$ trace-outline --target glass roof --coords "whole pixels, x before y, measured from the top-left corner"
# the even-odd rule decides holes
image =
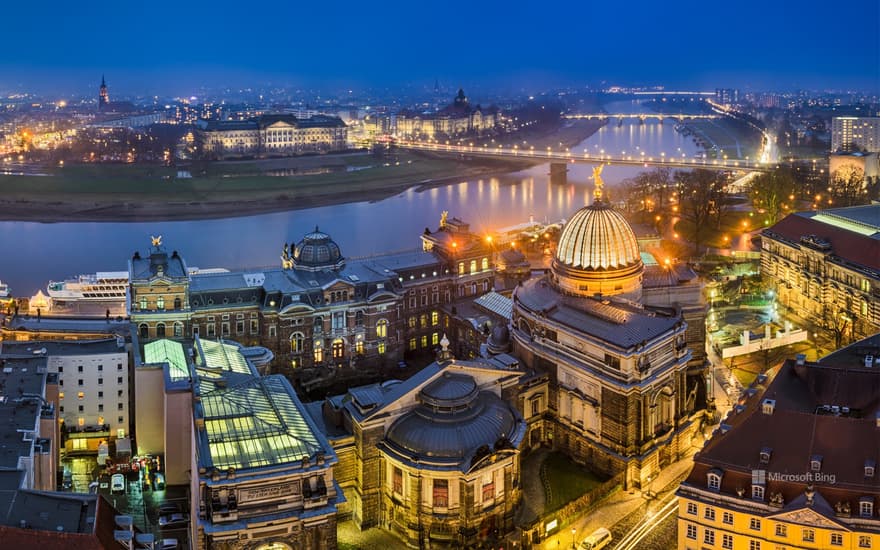
[[[169,365],[169,375],[172,381],[187,380],[190,375],[185,353],[182,344],[168,339],[161,339],[144,345],[144,357],[145,363],[149,364],[162,363],[167,362]]]
[[[201,348],[204,358],[204,364],[196,365],[199,370],[203,369],[218,370],[226,372],[232,372],[249,375],[253,374],[246,360],[241,354],[237,346],[209,340],[200,340]],[[211,374],[204,372],[199,372],[200,377],[206,376],[211,377]],[[217,373],[216,374],[221,375],[224,373]]]
[[[300,461],[323,450],[293,397],[291,388],[278,375],[260,378],[254,378],[234,387],[218,389],[201,395],[211,465],[219,469],[236,468],[249,468]]]

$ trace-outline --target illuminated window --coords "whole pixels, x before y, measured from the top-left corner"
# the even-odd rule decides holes
[[[470,263],[470,273],[476,273],[477,271],[477,261],[475,260],[471,260]]]
[[[156,301],[157,309],[162,310],[164,310],[165,303],[164,298],[163,296],[159,296]]]
[[[147,309],[147,298],[143,295],[139,300],[139,307],[142,311]]]
[[[382,319],[378,321],[376,329],[378,338],[383,338],[387,337],[387,327],[388,323],[386,319]]]
[[[359,339],[357,339],[355,345],[355,350],[356,354],[361,355],[365,354],[364,353],[364,344],[363,340]]]
[[[439,508],[444,508],[448,507],[448,480],[442,479],[435,479],[433,482],[433,506]]]
[[[437,311],[432,311],[431,314],[431,325],[433,326],[437,326],[439,322],[439,312]]]
[[[483,258],[482,261],[482,270],[485,271],[489,269],[489,267],[488,258]]]
[[[428,317],[426,314],[422,314],[421,316],[420,314],[420,324],[421,328],[426,328],[428,325]]]
[[[344,342],[340,337],[332,342],[332,355],[334,359],[340,359],[344,357]]]
[[[484,475],[482,481],[482,502],[486,503],[494,499],[495,493],[495,486],[493,473],[490,472]]]
[[[417,317],[413,316],[412,316],[408,318],[408,327],[411,329],[415,329],[417,326]]]
[[[59,392],[59,399],[62,400],[63,400],[65,395],[64,392]]]
[[[173,324],[174,330],[174,336],[180,339],[183,335],[183,330],[184,328],[183,323],[179,322],[174,322],[174,326]]]
[[[433,346],[439,345],[439,333],[435,332],[433,333],[432,334],[432,345],[435,345]]]
[[[321,340],[314,340],[314,359],[315,363],[321,363],[323,360],[323,344]]]
[[[410,338],[408,344],[408,349],[411,351],[415,351],[417,348],[417,339],[415,338]]]
[[[787,535],[787,524],[777,523],[775,526],[775,533],[777,537],[786,537]]]
[[[381,355],[385,354],[386,352],[386,343],[383,341],[379,341],[377,345],[377,353]]]
[[[79,400],[85,399],[84,398],[84,392],[78,392],[77,396]]]
[[[464,265],[466,265],[462,262],[459,262],[458,267],[458,272],[459,274],[463,274],[465,273],[465,269]]]
[[[815,536],[815,531],[812,529],[808,529],[806,528],[802,530],[802,540],[805,542],[814,542]]]
[[[102,425],[101,426],[105,424],[105,420],[103,416],[99,416],[98,419],[98,425]]]
[[[82,417],[78,417],[77,422],[80,427],[84,426],[85,422],[85,419]]]
[[[428,344],[428,342],[427,335],[422,335],[420,340],[421,342],[421,346],[422,348],[426,348]]]
[[[871,548],[871,537],[866,535],[860,535],[859,538],[859,548]]]

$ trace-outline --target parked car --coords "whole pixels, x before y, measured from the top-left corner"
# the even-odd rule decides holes
[[[175,513],[159,517],[159,526],[164,528],[169,527],[179,527],[184,526],[188,523],[189,519],[187,514],[179,513]]]
[[[115,474],[111,476],[111,480],[110,489],[112,494],[120,494],[125,493],[125,478],[123,474]]]
[[[598,528],[596,530],[583,540],[579,548],[582,550],[598,550],[604,548],[610,544],[612,539],[612,536],[609,530],[605,528]]]

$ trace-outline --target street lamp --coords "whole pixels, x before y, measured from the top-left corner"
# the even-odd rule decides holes
[[[574,527],[571,528],[572,538],[572,549],[575,549],[576,547],[575,537],[576,533],[576,528]]]

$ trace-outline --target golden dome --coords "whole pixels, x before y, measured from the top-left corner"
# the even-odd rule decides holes
[[[597,294],[609,295],[620,294],[636,299],[640,296],[643,266],[637,240],[631,227],[622,215],[614,210],[598,196],[595,203],[578,210],[566,224],[559,240],[553,264],[553,270],[558,286],[567,293],[589,296]]]

